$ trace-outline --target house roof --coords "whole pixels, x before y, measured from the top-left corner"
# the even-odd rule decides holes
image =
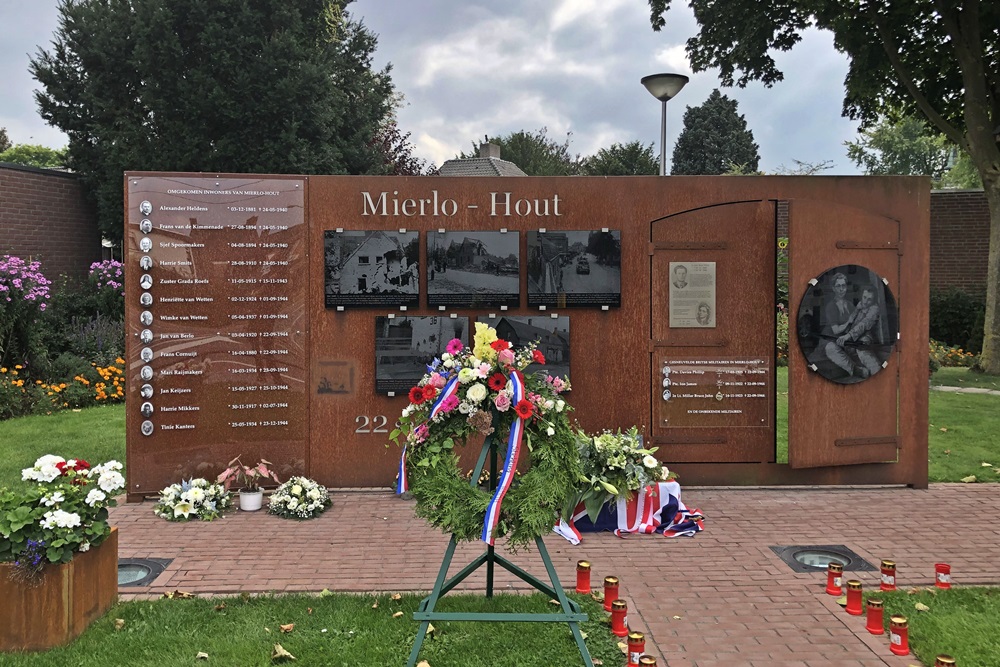
[[[444,176],[527,176],[524,172],[512,162],[492,157],[477,157],[473,158],[446,160],[439,169],[439,175]]]

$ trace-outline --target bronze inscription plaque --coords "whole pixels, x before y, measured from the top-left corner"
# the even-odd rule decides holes
[[[700,358],[660,355],[659,361],[660,377],[660,394],[658,403],[659,422],[665,427],[767,427],[771,423],[769,394],[771,385],[769,360],[762,358],[728,357]]]
[[[281,478],[305,472],[307,446],[306,269],[305,182],[300,178],[264,178],[132,177],[128,181],[127,270],[131,277],[126,290],[129,376],[128,438],[136,444],[128,449],[130,492],[148,493],[180,478],[211,476],[237,454],[249,465],[263,458],[282,463]]]

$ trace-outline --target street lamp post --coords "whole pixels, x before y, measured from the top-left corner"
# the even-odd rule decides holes
[[[667,73],[660,73],[643,77],[640,82],[653,96],[660,100],[662,105],[661,122],[660,176],[666,176],[666,114],[667,102],[678,94],[685,84],[690,80],[686,75]]]

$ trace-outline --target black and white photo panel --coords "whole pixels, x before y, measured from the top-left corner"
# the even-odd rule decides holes
[[[342,231],[326,230],[324,236],[324,274],[325,304],[327,308],[346,307],[417,307],[419,299],[419,233],[392,231]]]
[[[428,371],[427,366],[446,351],[448,342],[456,338],[468,343],[469,319],[465,317],[454,318],[442,316],[396,317],[380,316],[375,318],[376,393],[382,394],[393,393],[404,396]]]
[[[476,320],[495,328],[498,338],[511,342],[515,348],[524,346],[534,341],[538,343],[536,348],[544,357],[545,364],[532,363],[528,366],[524,373],[530,374],[542,371],[548,375],[568,378],[570,373],[570,317],[566,316],[553,317],[540,315],[530,316],[503,316],[494,317],[480,316]]]
[[[860,265],[842,265],[830,269],[810,282],[802,299],[797,315],[798,342],[809,368],[831,381],[841,384],[854,384],[865,380],[881,371],[893,352],[898,335],[899,319],[898,307],[889,285],[874,271]]]
[[[621,230],[578,231],[527,231],[528,306],[565,307],[619,307],[621,303]]]
[[[518,232],[450,231],[427,231],[427,281],[428,307],[477,308],[481,307],[520,306],[520,261]]]

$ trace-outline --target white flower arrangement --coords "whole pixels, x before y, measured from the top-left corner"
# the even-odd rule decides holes
[[[332,504],[327,489],[313,480],[300,476],[296,476],[281,484],[270,497],[268,512],[281,517],[302,520],[316,517],[324,511]]]
[[[210,521],[221,516],[223,511],[231,507],[231,498],[229,493],[222,485],[211,483],[203,478],[197,478],[170,485],[161,491],[159,500],[153,511],[157,516],[172,521],[187,521],[193,519],[200,519],[204,521]]]

